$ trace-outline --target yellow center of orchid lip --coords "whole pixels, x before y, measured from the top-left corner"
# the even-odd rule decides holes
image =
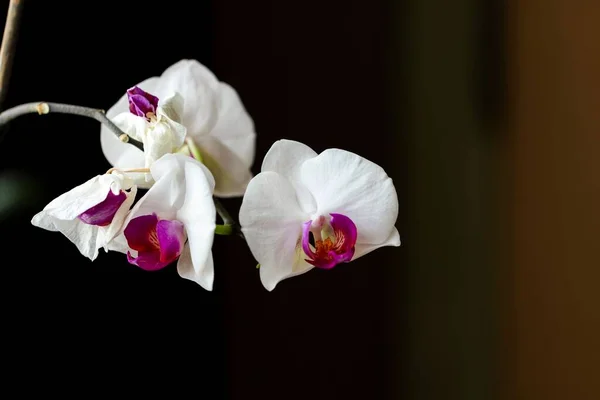
[[[317,267],[322,268],[329,269],[342,262],[349,262],[354,255],[357,232],[356,226],[350,218],[344,215],[335,213],[330,213],[331,218],[322,215],[316,216],[314,220],[309,220],[303,224],[302,243],[302,249],[308,258],[304,260]]]
[[[155,113],[153,112],[147,112],[146,114],[146,118],[148,119],[150,123],[156,123],[157,121],[157,117]]]
[[[156,228],[149,232],[148,239],[149,241],[156,249],[160,250],[160,244],[158,240]]]

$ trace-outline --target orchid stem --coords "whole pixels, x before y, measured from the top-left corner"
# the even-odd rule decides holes
[[[223,221],[224,226],[225,225],[233,225],[236,223],[235,222],[229,213],[225,208],[221,202],[216,198],[214,198],[214,202],[216,210],[219,215]]]
[[[240,237],[245,240],[243,233],[240,228],[239,224],[236,223],[220,201],[216,198],[213,198],[216,210],[220,217],[223,221],[223,225],[216,225],[215,234],[224,235],[236,235]]]
[[[6,96],[15,52],[18,30],[20,23],[23,7],[24,0],[10,0],[6,18],[5,26],[0,49],[0,110]]]
[[[222,235],[230,235],[233,233],[234,229],[233,230],[233,225],[227,224],[223,224],[221,225],[216,225],[215,230],[215,234]]]
[[[143,144],[140,142],[131,138],[117,127],[105,114],[103,110],[73,105],[57,103],[38,102],[36,103],[28,103],[16,106],[0,113],[0,126],[5,124],[14,119],[20,116],[28,114],[37,113],[40,115],[47,114],[51,112],[64,114],[77,115],[95,119],[106,126],[123,142],[131,144],[143,151]]]
[[[193,139],[189,136],[186,140],[187,145],[190,152],[195,159],[202,163],[203,161],[201,154]]]

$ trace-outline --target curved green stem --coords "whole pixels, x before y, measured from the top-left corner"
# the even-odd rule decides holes
[[[222,224],[220,225],[216,225],[215,230],[215,234],[220,235],[232,235],[234,231],[233,226],[233,225],[226,224]]]
[[[215,234],[224,235],[236,235],[240,237],[245,240],[245,238],[242,232],[239,224],[235,222],[235,221],[223,205],[217,198],[213,198],[216,210],[223,222],[224,223],[220,225],[216,225]]]
[[[196,145],[194,141],[190,136],[186,140],[187,145],[190,152],[195,159],[202,163],[203,161],[199,148]]]
[[[218,214],[221,218],[223,220],[223,224],[226,225],[233,225],[236,223],[235,222],[229,213],[223,205],[217,198],[213,198],[216,210]]]

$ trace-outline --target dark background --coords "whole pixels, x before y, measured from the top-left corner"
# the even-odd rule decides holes
[[[101,153],[98,122],[80,117],[57,115],[19,117],[3,131],[0,146],[3,382],[25,393],[86,395],[104,390],[122,395],[146,392],[180,398],[179,391],[209,399],[494,399],[594,399],[598,397],[599,278],[597,242],[599,232],[600,106],[599,7],[592,2],[491,0],[406,0],[277,2],[224,0],[189,2],[172,0],[154,5],[143,2],[26,2],[5,108],[32,101],[54,101],[107,109],[131,86],[184,58],[196,58],[238,91],[257,128],[256,173],[269,146],[280,137],[302,141],[319,152],[333,146],[353,151],[381,165],[394,180],[400,200],[398,227],[403,242],[400,248],[384,248],[331,271],[315,271],[283,282],[271,293],[262,288],[252,256],[241,238],[215,237],[215,284],[212,293],[178,276],[174,267],[150,274],[128,264],[122,254],[102,253],[94,263],[84,258],[64,236],[32,227],[29,219],[55,197],[110,167]],[[236,216],[241,199],[224,202]]]

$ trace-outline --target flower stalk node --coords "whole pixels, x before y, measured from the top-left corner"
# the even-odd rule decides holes
[[[39,103],[36,108],[39,115],[48,114],[50,110],[49,107],[47,103]]]

